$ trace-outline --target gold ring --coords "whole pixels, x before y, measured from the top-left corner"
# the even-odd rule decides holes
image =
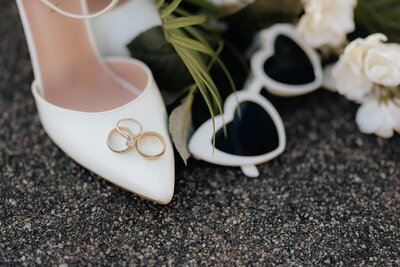
[[[134,141],[129,134],[131,134],[133,135],[132,131],[128,128],[122,126],[120,127],[123,131],[128,132],[128,137],[126,138],[127,140],[125,144],[126,144],[126,148],[119,150],[115,149],[111,146],[110,141],[112,137],[115,133],[122,135],[118,129],[116,128],[115,128],[109,133],[107,141],[107,145],[110,150],[116,153],[123,154],[121,153],[126,153],[131,150],[134,145],[135,145]]]
[[[118,133],[127,139],[131,139],[133,140],[135,139],[142,134],[143,130],[143,128],[142,124],[138,121],[134,119],[129,118],[125,118],[120,120],[117,122],[116,130],[117,128]],[[121,131],[121,128],[123,128],[127,129],[127,127],[120,126],[121,123],[125,121],[129,121],[133,122],[140,127],[138,133],[134,134],[130,129],[129,132],[129,133],[133,135],[129,136],[131,135],[127,135]]]
[[[140,154],[142,156],[145,158],[150,159],[155,159],[159,158],[165,153],[166,149],[166,143],[164,137],[160,134],[156,132],[143,132],[136,140],[136,146],[137,150]],[[140,147],[140,141],[141,141],[143,137],[155,137],[160,140],[163,146],[162,150],[158,153],[156,154],[148,154],[143,151]]]

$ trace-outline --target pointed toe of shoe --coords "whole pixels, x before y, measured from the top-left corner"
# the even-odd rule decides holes
[[[118,71],[129,77],[129,67],[141,68],[147,73],[146,86],[141,95],[126,105],[109,111],[89,113],[71,110],[56,106],[46,101],[41,95],[35,82],[32,87],[42,124],[50,137],[63,151],[78,163],[110,182],[126,190],[151,201],[162,204],[168,204],[173,198],[175,174],[173,145],[169,137],[167,122],[167,115],[161,95],[154,81],[148,68],[138,61],[125,59],[114,62]],[[109,135],[115,129],[117,122],[124,118],[133,118],[141,123],[144,131],[156,132],[165,140],[165,153],[157,159],[148,159],[141,156],[135,147],[126,153],[121,154],[113,152],[108,146]]]
[[[162,158],[155,160],[151,160],[143,159],[138,155],[133,152],[121,155],[114,155],[114,162],[108,163],[109,167],[103,170],[103,174],[98,174],[107,180],[117,184],[117,185],[126,190],[147,200],[160,204],[167,204],[171,202],[174,192],[174,184],[175,176],[173,152],[171,148]],[[128,156],[126,159],[120,158]]]
[[[148,169],[141,174],[139,174],[141,180],[146,181],[145,183],[141,183],[140,190],[140,195],[141,197],[159,204],[165,205],[170,203],[173,197],[174,193],[174,183],[175,175],[174,171],[173,166],[164,166],[167,168],[160,168]],[[134,187],[135,190],[138,191],[138,187]],[[137,177],[132,177],[133,180]],[[169,165],[168,163],[163,165]]]

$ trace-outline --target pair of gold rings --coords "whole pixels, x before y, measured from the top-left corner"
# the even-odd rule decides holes
[[[119,120],[115,128],[108,134],[107,144],[110,150],[116,153],[121,154],[126,153],[130,151],[135,147],[141,156],[147,159],[157,159],[161,157],[165,153],[166,149],[166,143],[164,138],[161,134],[152,131],[148,132],[143,132],[143,128],[142,124],[138,121],[134,119],[130,118],[126,118]],[[162,146],[161,150],[159,152],[152,154],[146,152],[142,147],[142,140],[147,137],[152,137],[158,139]],[[118,134],[126,140],[124,148],[119,149],[112,147],[111,140],[115,134]],[[133,122],[139,128],[134,132],[128,127],[120,125],[124,122]]]

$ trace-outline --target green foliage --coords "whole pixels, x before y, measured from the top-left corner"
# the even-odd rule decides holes
[[[295,23],[300,17],[302,10],[302,5],[300,0],[256,0],[254,3],[227,17],[223,20],[229,25],[229,30],[226,37],[242,51],[246,50],[252,41],[255,33],[276,23]]]
[[[195,86],[192,86],[182,104],[175,108],[171,113],[169,120],[169,130],[174,144],[179,154],[186,165],[187,165],[187,162],[191,155],[188,149],[188,137],[192,129],[192,112],[191,112],[194,96]]]
[[[365,35],[372,34],[378,32],[383,33],[389,37],[392,42],[400,42],[400,0],[359,0],[358,5],[355,11],[355,20],[357,25],[358,31]]]
[[[253,3],[244,8],[240,11],[233,15],[232,14],[232,18],[240,18],[242,21],[238,22],[244,26],[250,27],[257,30],[263,29],[268,27],[275,23],[286,22],[295,22],[299,17],[302,11],[302,5],[300,0],[257,0]]]
[[[203,16],[192,15],[180,9],[179,6],[182,0],[174,0],[170,3],[167,3],[163,0],[159,0],[157,4],[159,8],[161,17],[163,24],[163,28],[166,41],[170,43],[185,65],[193,79],[198,89],[202,95],[208,108],[212,118],[218,113],[223,113],[222,101],[219,91],[210,74],[210,69],[207,65],[207,61],[218,63],[224,71],[233,89],[235,85],[225,65],[219,58],[217,54],[213,49],[205,34],[195,26],[203,25],[207,18]],[[215,126],[213,121],[214,131],[215,133]]]
[[[218,18],[220,18],[228,15],[229,13],[223,9],[217,6],[211,2],[207,0],[187,0],[184,2],[192,4],[200,9],[200,10]]]
[[[187,88],[193,83],[191,76],[182,60],[176,52],[173,46],[165,40],[163,28],[159,26],[150,29],[142,33],[133,40],[128,46],[131,56],[143,61],[149,66],[152,71],[156,81],[159,86],[165,102],[168,106],[173,104],[187,92]]]

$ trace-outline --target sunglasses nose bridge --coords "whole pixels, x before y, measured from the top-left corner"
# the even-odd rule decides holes
[[[244,90],[250,92],[257,94],[260,94],[264,86],[263,82],[260,79],[257,75],[253,75],[253,76],[246,84]]]

